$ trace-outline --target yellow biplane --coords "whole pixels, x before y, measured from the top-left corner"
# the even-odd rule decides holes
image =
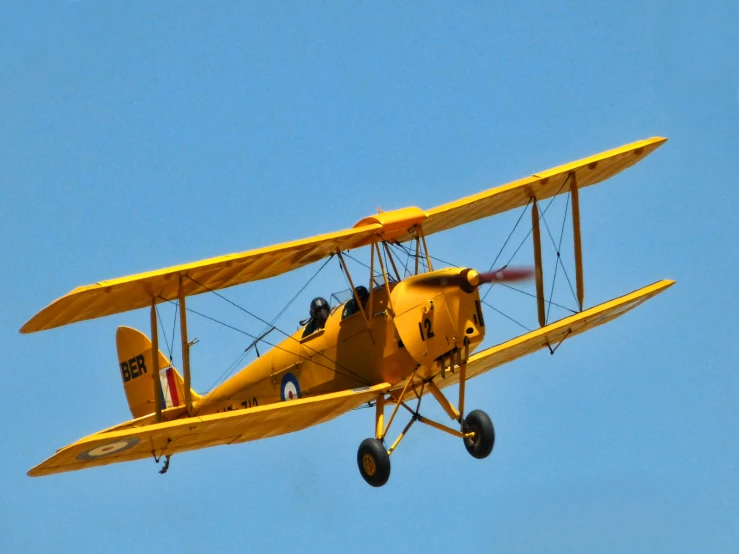
[[[362,405],[376,406],[372,436],[361,443],[356,457],[361,475],[371,486],[383,486],[390,476],[390,456],[416,420],[462,439],[471,456],[485,459],[493,450],[495,435],[491,419],[480,409],[465,413],[465,385],[470,378],[544,348],[556,347],[566,339],[612,320],[670,287],[675,281],[663,280],[589,309],[583,309],[584,288],[579,209],[579,189],[602,181],[638,162],[665,142],[663,138],[650,138],[562,166],[425,211],[415,207],[384,212],[362,219],[353,228],[315,237],[78,287],[45,308],[21,327],[25,334],[141,308],[151,309],[151,339],[137,330],[120,326],[116,337],[121,378],[133,419],[78,440],[27,472],[33,477],[146,458],[164,459],[164,473],[173,454],[219,445],[241,443],[297,431],[327,421]],[[311,318],[300,328],[202,397],[191,389],[186,298],[281,274],[336,255],[350,287],[348,297],[332,306],[320,298],[311,304]],[[457,268],[435,269],[425,241],[429,235],[513,209],[530,207],[534,261],[533,270],[504,269],[486,272]],[[570,194],[578,312],[554,322],[546,322],[541,246],[539,202],[561,194]],[[473,354],[487,332],[478,288],[484,284],[530,277],[535,279],[539,329]],[[184,378],[159,349],[157,305],[165,301],[177,304],[179,312]],[[349,271],[345,262],[348,250],[369,246],[369,276],[366,288]],[[455,424],[449,427],[420,415],[421,398],[429,391]],[[400,407],[409,412],[411,419],[393,443],[385,439]],[[400,274],[393,253],[400,245],[410,257],[409,276]],[[445,396],[443,389],[456,383],[460,387],[456,406]],[[253,343],[266,342],[263,334]]]

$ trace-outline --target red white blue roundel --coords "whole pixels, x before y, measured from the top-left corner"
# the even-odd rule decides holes
[[[297,399],[301,397],[299,382],[293,374],[287,372],[282,379],[281,386],[281,400],[285,401]]]
[[[101,445],[83,452],[75,456],[79,460],[88,461],[93,460],[117,453],[131,448],[140,442],[139,438],[131,437],[133,438],[125,438],[110,442],[110,443]]]

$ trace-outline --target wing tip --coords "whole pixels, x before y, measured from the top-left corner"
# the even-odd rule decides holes
[[[672,279],[662,279],[638,290],[644,291],[647,290],[651,291],[654,296],[660,294],[676,284],[677,281]]]
[[[650,147],[649,152],[653,151],[660,147],[668,141],[667,137],[655,136],[642,141],[645,145]]]
[[[49,304],[34,315],[21,327],[20,333],[24,334],[28,334],[40,331],[52,329],[66,324],[75,322],[78,320],[67,322],[63,321],[61,322],[57,321],[58,317],[58,312],[59,306],[64,304],[68,299],[92,286],[86,287],[78,287],[63,296],[58,298]]]
[[[35,466],[28,471],[27,474],[28,477],[39,477],[47,475],[47,472],[43,471],[43,469],[39,466]]]
[[[22,334],[29,334],[54,328],[58,326],[51,323],[45,318],[45,310],[43,310],[35,315],[22,326],[19,331]]]
[[[29,334],[44,330],[48,328],[39,323],[38,320],[39,313],[34,316],[30,319],[20,328],[19,332],[22,334]]]

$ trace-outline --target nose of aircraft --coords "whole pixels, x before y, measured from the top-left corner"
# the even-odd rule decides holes
[[[481,272],[468,268],[448,268],[411,277],[397,284],[392,293],[393,319],[401,342],[410,355],[421,365],[431,369],[437,360],[461,349],[466,342],[473,349],[484,339],[485,327],[478,290],[480,286],[487,283],[521,281],[529,278],[534,274],[531,268],[511,268],[505,267],[495,271]]]
[[[481,273],[473,269],[463,269],[459,273],[451,275],[447,273],[422,275],[414,279],[414,285],[422,287],[458,286],[467,292],[471,292],[480,285],[499,282],[514,282],[527,280],[533,277],[534,273],[533,268],[527,267],[510,267],[506,266],[496,270]]]

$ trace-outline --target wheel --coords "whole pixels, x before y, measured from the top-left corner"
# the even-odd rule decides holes
[[[474,458],[480,459],[484,459],[492,452],[495,440],[495,434],[492,422],[488,415],[483,410],[474,410],[465,417],[463,427],[464,432],[474,432],[475,436],[471,438],[464,438],[464,443],[467,450]]]
[[[360,472],[365,481],[373,487],[381,487],[388,481],[390,474],[390,459],[382,441],[372,438],[367,438],[360,444],[357,455],[357,461]]]

